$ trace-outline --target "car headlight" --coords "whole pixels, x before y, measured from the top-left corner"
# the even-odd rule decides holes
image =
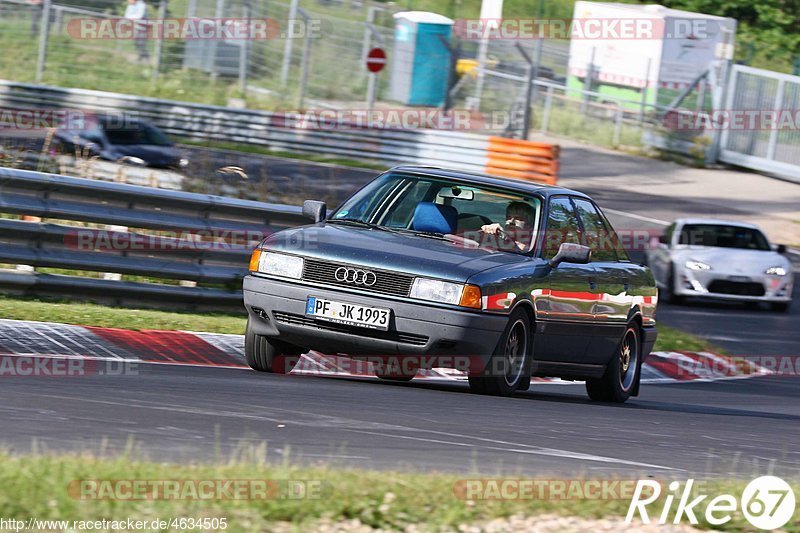
[[[138,166],[146,166],[146,161],[141,158],[133,156],[122,156],[118,161],[120,162]]]
[[[456,305],[460,302],[464,286],[463,284],[449,282],[425,278],[416,278],[412,286],[410,297],[413,298]]]
[[[699,271],[707,271],[713,268],[709,265],[700,261],[693,260],[689,260],[685,262],[685,267],[690,270]]]
[[[186,158],[180,158],[178,163],[179,167],[183,168],[188,166],[189,162],[190,161]]]
[[[778,266],[774,266],[769,268],[765,271],[765,274],[769,275],[780,276],[785,276],[787,275],[787,271],[784,267]]]
[[[282,277],[297,279],[302,277],[304,262],[303,258],[285,254],[265,251],[261,249],[257,249],[252,253],[249,269],[252,272],[257,272]]]

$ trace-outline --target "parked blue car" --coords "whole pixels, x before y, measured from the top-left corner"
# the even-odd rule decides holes
[[[244,301],[248,314],[245,350],[248,364],[257,371],[290,372],[300,354],[312,350],[373,361],[379,378],[410,381],[419,368],[450,367],[466,371],[473,391],[504,396],[528,388],[532,375],[585,381],[589,396],[594,400],[622,402],[639,392],[641,365],[655,343],[656,284],[649,268],[631,262],[603,213],[587,195],[564,188],[435,168],[403,166],[384,172],[329,214],[322,202],[306,201],[304,211],[315,223],[270,234],[253,253],[249,275],[244,278]]]

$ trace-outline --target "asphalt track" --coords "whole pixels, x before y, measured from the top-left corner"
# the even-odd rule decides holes
[[[161,461],[193,461],[236,456],[237,451],[266,441],[269,461],[321,462],[364,468],[430,470],[487,475],[602,475],[671,477],[731,475],[751,475],[755,470],[796,477],[800,471],[800,387],[797,378],[768,377],[744,380],[643,387],[642,396],[622,406],[589,402],[580,385],[541,384],[510,399],[472,395],[462,383],[415,382],[397,385],[368,379],[267,375],[240,369],[139,365],[134,375],[72,378],[4,378],[0,392],[0,422],[3,444],[18,452],[28,452],[35,438],[39,450],[120,451],[131,439],[145,456]]]

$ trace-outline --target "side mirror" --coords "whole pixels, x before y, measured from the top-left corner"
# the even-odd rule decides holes
[[[312,220],[316,223],[318,223],[326,219],[327,207],[325,202],[310,200],[306,200],[303,205],[303,210],[302,212],[303,216]]]
[[[666,234],[661,234],[658,239],[659,243],[665,245],[669,245],[670,243],[670,239],[668,235]]]
[[[787,246],[784,244],[778,244],[776,248],[777,253],[782,254],[786,254],[787,252]]]
[[[562,262],[580,264],[586,264],[590,262],[591,256],[591,250],[589,247],[578,244],[568,243],[562,243],[556,255],[550,260],[549,265],[554,268]]]

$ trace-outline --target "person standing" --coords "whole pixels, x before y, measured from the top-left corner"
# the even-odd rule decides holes
[[[149,56],[146,39],[147,34],[146,21],[147,17],[146,15],[147,7],[144,0],[128,0],[128,4],[125,11],[124,17],[133,21],[134,41],[139,57],[140,62],[149,60]]]

